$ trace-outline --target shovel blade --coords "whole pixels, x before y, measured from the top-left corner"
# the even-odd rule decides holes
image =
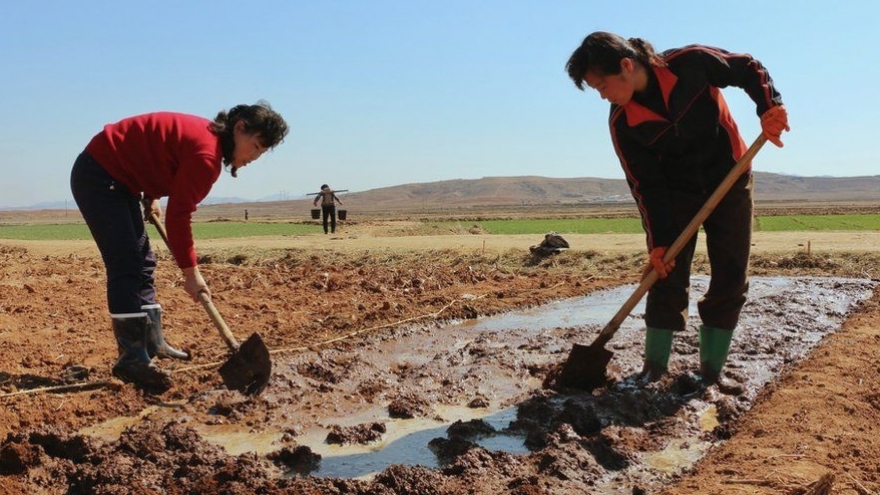
[[[236,390],[246,395],[259,395],[268,384],[271,374],[271,363],[269,351],[259,334],[254,332],[220,368],[219,372],[226,387],[231,390]]]
[[[599,345],[590,345],[574,344],[566,361],[563,365],[556,380],[556,385],[567,388],[591,391],[597,388],[604,386],[607,381],[607,366],[613,356],[612,352]]]

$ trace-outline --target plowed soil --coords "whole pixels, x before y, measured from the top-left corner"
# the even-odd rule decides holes
[[[358,402],[386,408],[398,417],[419,417],[436,402],[477,401],[464,381],[445,383],[443,376],[424,376],[424,383],[444,383],[443,392],[399,389],[383,376],[357,376],[365,366],[339,358],[347,352],[422,331],[438,321],[473,319],[635,282],[644,261],[639,237],[578,236],[572,250],[550,257],[533,257],[527,249],[531,239],[473,235],[385,237],[350,226],[338,235],[199,243],[203,271],[225,320],[240,338],[258,331],[270,349],[276,373],[266,392],[254,398],[225,390],[216,370],[229,354],[201,307],[186,296],[178,270],[161,246],[157,285],[168,340],[195,353],[192,363],[161,361],[160,366],[172,372],[174,388],[158,396],[114,380],[109,371],[117,355],[105,304],[103,264],[90,244],[0,242],[0,494],[256,493],[267,494],[571,494],[593,492],[597,473],[622,469],[632,461],[617,454],[650,443],[653,431],[672,426],[661,420],[693,398],[705,401],[731,393],[724,390],[700,390],[681,373],[663,384],[663,394],[649,387],[631,392],[619,403],[652,420],[633,428],[606,429],[575,401],[541,428],[528,427],[530,453],[516,455],[479,448],[469,440],[485,430],[480,422],[462,425],[434,445],[442,461],[440,468],[394,465],[365,480],[309,476],[320,457],[296,441],[310,425],[286,420],[290,409],[339,410]],[[880,291],[876,291],[834,333],[825,337],[807,358],[785,368],[747,410],[735,411],[736,392],[719,402],[733,404],[719,425],[702,433],[714,446],[691,469],[647,483],[620,484],[618,493],[711,494],[722,493],[865,494],[880,491]],[[860,242],[848,233],[807,246],[805,237],[757,238],[751,267],[753,275],[880,278],[879,244]],[[260,435],[270,424],[281,429],[268,452],[234,452],[205,440],[199,428],[234,427]],[[556,393],[539,385],[551,366],[510,368],[536,387],[524,387],[517,402],[522,419],[543,417]],[[368,444],[385,433],[382,423],[337,428],[329,441]],[[353,374],[362,385],[342,402],[335,393]],[[107,436],[107,421],[139,417],[117,432]],[[707,273],[705,257],[698,253],[694,273]],[[471,355],[492,354],[489,346],[473,346]],[[394,372],[418,376],[419,368]]]

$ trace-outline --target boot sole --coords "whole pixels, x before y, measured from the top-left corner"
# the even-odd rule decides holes
[[[171,388],[171,381],[170,376],[160,371],[153,370],[149,371],[143,370],[133,371],[129,371],[123,368],[114,368],[111,373],[124,382],[132,384],[146,391],[157,393],[162,393]],[[144,376],[146,372],[150,376]]]

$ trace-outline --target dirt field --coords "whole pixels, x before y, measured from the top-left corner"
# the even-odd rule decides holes
[[[522,455],[491,451],[468,440],[486,425],[467,421],[460,435],[441,431],[432,443],[442,461],[439,468],[395,465],[364,479],[291,475],[310,472],[321,459],[301,443],[314,425],[301,418],[328,416],[367,406],[390,412],[393,417],[432,417],[440,405],[476,407],[493,399],[476,392],[492,388],[493,376],[455,375],[442,366],[456,359],[477,370],[497,352],[490,342],[469,343],[463,355],[437,347],[438,360],[414,364],[365,362],[363,351],[422,336],[427,340],[440,322],[497,314],[634,282],[643,261],[642,236],[566,236],[574,249],[550,258],[532,258],[527,247],[541,240],[532,236],[409,235],[407,223],[347,223],[338,234],[197,243],[218,309],[240,339],[258,331],[271,349],[275,375],[266,393],[252,399],[224,389],[216,370],[228,354],[201,307],[184,296],[180,277],[164,249],[160,249],[159,298],[166,311],[164,323],[169,341],[195,352],[192,363],[159,363],[172,372],[175,387],[158,397],[113,380],[109,373],[117,353],[106,312],[103,268],[92,243],[0,242],[0,494],[254,493],[353,494],[568,494],[593,492],[607,473],[623,471],[662,429],[675,427],[663,405],[685,410],[696,403],[715,404],[725,411],[699,438],[712,446],[694,466],[665,476],[626,476],[613,493],[716,494],[878,493],[880,489],[880,290],[859,306],[838,331],[825,337],[806,359],[785,365],[780,376],[751,401],[741,392],[689,389],[688,369],[676,369],[659,390],[625,390],[612,384],[591,396],[567,396],[563,414],[546,407],[560,396],[540,385],[565,349],[523,345],[544,361],[502,363],[499,373],[518,388],[510,394],[530,450]],[[756,276],[813,276],[880,280],[880,236],[875,233],[755,235],[752,273]],[[588,410],[613,399],[617,408],[644,411],[637,424],[605,428],[588,422]],[[336,425],[335,437],[342,443],[371,445],[391,422]],[[264,448],[250,451],[205,440],[216,430],[270,437]],[[705,258],[698,252],[694,273],[707,273]]]

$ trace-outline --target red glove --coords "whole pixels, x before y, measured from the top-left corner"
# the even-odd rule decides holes
[[[651,250],[649,255],[650,267],[653,267],[657,272],[660,278],[662,279],[667,277],[669,272],[675,267],[675,260],[673,259],[666,263],[663,262],[663,258],[667,251],[668,247],[656,247]],[[648,271],[644,274],[647,275]]]
[[[778,147],[783,147],[781,136],[782,131],[789,131],[787,111],[783,105],[772,107],[761,116],[761,124],[763,135],[771,142]]]

